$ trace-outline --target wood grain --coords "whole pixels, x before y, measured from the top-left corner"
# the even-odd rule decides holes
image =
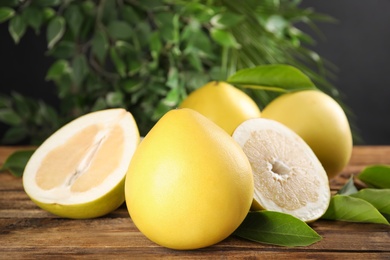
[[[319,220],[310,224],[323,238],[320,242],[307,247],[282,247],[251,242],[232,236],[218,244],[204,249],[185,251],[170,250],[159,246],[150,241],[139,232],[131,220],[124,204],[109,215],[100,218],[85,220],[75,220],[60,218],[40,209],[31,201],[23,190],[22,179],[15,177],[8,173],[0,173],[0,259],[67,259],[71,258],[84,259],[109,259],[128,258],[143,259],[154,258],[187,259],[200,258],[205,259],[246,258],[283,259],[287,258],[298,259],[390,259],[390,227],[385,225],[353,223],[334,221]],[[373,164],[390,164],[390,146],[358,146],[354,148],[350,163],[340,174],[331,181],[331,189],[335,192],[353,175],[358,174],[365,166]],[[0,166],[9,154],[18,148],[8,147],[0,147]]]

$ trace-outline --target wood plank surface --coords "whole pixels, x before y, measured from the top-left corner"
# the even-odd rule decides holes
[[[353,223],[334,221],[319,220],[310,224],[324,239],[308,247],[283,247],[263,244],[252,242],[232,236],[216,245],[203,249],[187,251],[170,250],[159,246],[150,241],[140,233],[132,222],[124,204],[109,215],[100,218],[85,220],[73,220],[61,218],[39,209],[28,197],[23,190],[22,179],[13,176],[9,173],[4,172],[0,174],[0,259],[67,259],[71,258],[88,259],[158,258],[181,259],[190,259],[197,258],[208,259],[225,258],[304,259],[390,259],[390,227],[385,225]],[[351,175],[357,175],[366,165],[379,164],[390,164],[390,146],[356,146],[349,165],[337,176],[331,180],[331,189],[335,192],[348,180]],[[0,166],[9,155],[17,148],[9,147],[0,147]]]

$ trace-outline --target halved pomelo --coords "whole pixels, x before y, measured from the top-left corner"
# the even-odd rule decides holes
[[[247,120],[237,127],[233,134],[233,138],[241,145],[251,164],[254,180],[255,191],[252,207],[256,210],[263,209],[287,213],[307,222],[314,221],[323,215],[329,206],[330,199],[330,195],[329,181],[326,173],[320,162],[311,149],[297,134],[285,126],[273,120],[261,118]]]
[[[131,159],[140,139],[138,128],[132,115],[124,109],[107,109],[82,116],[65,125],[48,138],[34,153],[27,164],[23,176],[23,185],[27,194],[39,207],[59,216],[71,218],[91,218],[105,215],[120,206],[124,201],[124,182],[127,170]]]

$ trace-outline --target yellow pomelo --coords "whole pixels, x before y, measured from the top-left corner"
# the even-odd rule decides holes
[[[46,140],[34,153],[27,164],[23,176],[23,185],[27,194],[39,207],[59,216],[70,218],[91,218],[105,215],[120,206],[124,201],[124,180],[133,154],[139,142],[139,132],[132,115],[124,109],[109,109],[88,114],[80,117],[62,127]]]
[[[346,116],[342,108],[334,99],[322,92],[315,90],[306,90],[282,95],[274,100],[263,109],[262,117],[272,119],[282,123],[291,129],[304,139],[312,149],[321,162],[330,179],[340,173],[350,160],[353,144],[351,130]]]
[[[191,109],[176,109],[168,112],[162,117],[145,137],[137,149],[132,159],[126,179],[125,188],[126,202],[131,218],[140,231],[151,240],[160,245],[170,248],[183,250],[200,248],[212,245],[226,238],[239,226],[246,216],[250,208],[253,197],[253,179],[249,162],[239,145],[222,129],[201,114]]]
[[[189,94],[189,96],[184,100],[180,106],[182,108],[190,108],[195,110],[202,114],[224,129],[230,136],[236,127],[241,123],[247,119],[260,117],[261,113],[257,105],[247,94],[233,86],[225,82],[212,81]]]
[[[233,132],[233,137],[240,145],[250,161],[252,167],[254,182],[254,191],[253,209],[257,210],[262,209],[283,212],[294,216],[306,222],[314,221],[323,215],[329,206],[330,198],[330,191],[328,178],[326,173],[320,162],[311,149],[300,137],[291,130],[277,121],[261,118],[247,120],[242,124]]]

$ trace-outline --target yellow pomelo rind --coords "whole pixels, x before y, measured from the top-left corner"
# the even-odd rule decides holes
[[[226,132],[211,121],[194,110],[184,108],[170,111],[162,117],[146,136],[140,144],[132,159],[126,179],[125,188],[126,202],[131,218],[139,230],[147,237],[154,242],[165,247],[181,250],[186,250],[206,247],[218,243],[227,237],[241,224],[248,212],[253,198],[253,179],[249,162],[242,150],[234,140]]]
[[[85,203],[79,204],[70,205],[56,204],[52,204],[42,203],[32,198],[31,199],[36,205],[45,210],[51,213],[61,217],[76,219],[85,219],[94,218],[106,215],[118,208],[124,203],[125,199],[124,192],[124,188],[125,178],[123,178],[121,182],[109,192],[105,194],[101,197],[93,201]]]
[[[253,173],[255,190],[254,195],[254,200],[252,206],[255,210],[263,209],[276,211],[290,214],[304,221],[309,222],[313,221],[321,217],[328,208],[330,200],[330,190],[328,177],[320,162],[311,149],[300,137],[287,127],[276,121],[262,118],[247,120],[238,127],[233,134],[233,138],[238,142],[247,156],[251,164]]]
[[[232,134],[234,130],[239,124],[248,119],[260,117],[261,113],[257,105],[246,93],[235,87],[225,82],[219,81],[212,81],[190,93],[188,97],[181,103],[180,108],[189,108],[197,111],[208,118],[221,127],[230,135]]]
[[[139,142],[140,138],[136,123],[132,115],[124,109],[108,109],[87,114],[72,121],[59,129],[39,146],[30,159],[26,166],[23,176],[23,186],[27,194],[39,207],[59,216],[70,218],[90,218],[102,216],[119,207],[124,201],[124,181],[131,158]]]
[[[275,120],[287,126],[299,135],[312,149],[321,162],[327,173],[330,179],[342,171],[349,161],[352,153],[353,141],[350,126],[346,115],[343,109],[334,99],[322,92],[317,90],[305,90],[282,95],[274,100],[263,109],[261,117]]]

